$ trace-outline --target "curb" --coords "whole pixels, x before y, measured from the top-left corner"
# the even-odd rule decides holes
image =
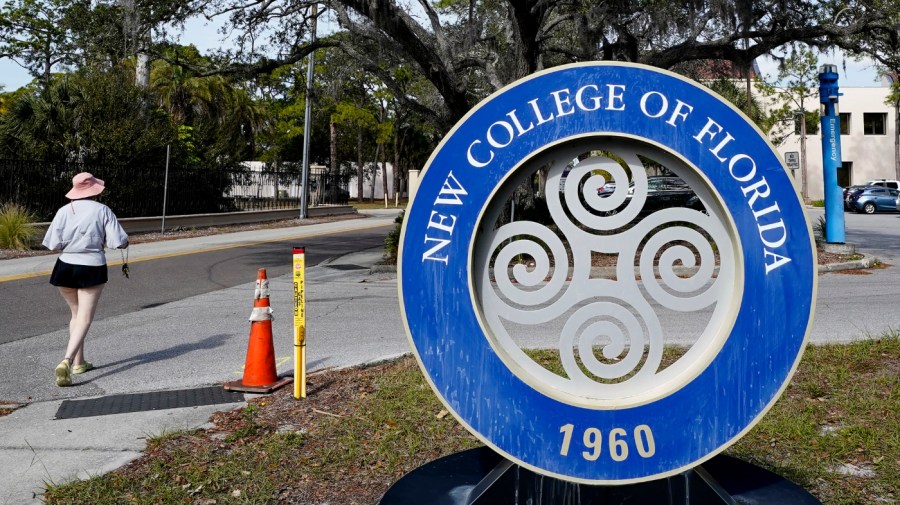
[[[397,273],[397,269],[396,265],[384,264],[376,264],[369,268],[369,273],[372,274]]]
[[[824,273],[847,270],[864,269],[872,268],[882,262],[874,256],[862,254],[863,259],[846,262],[821,265],[818,266],[818,273]]]

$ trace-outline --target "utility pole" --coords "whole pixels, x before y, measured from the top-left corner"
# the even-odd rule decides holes
[[[302,159],[301,202],[301,206],[300,219],[306,219],[308,215],[309,160],[312,95],[314,71],[314,52],[310,52],[308,56],[308,67],[306,87],[305,120],[304,118],[304,143]],[[312,4],[311,29],[311,43],[315,43],[317,27],[317,4]]]

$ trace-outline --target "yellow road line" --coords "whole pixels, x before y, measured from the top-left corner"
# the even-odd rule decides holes
[[[389,226],[391,224],[379,224],[375,225],[361,226],[339,230],[305,233],[284,237],[252,242],[245,242],[190,250],[149,256],[133,259],[129,259],[129,263],[135,263],[201,253],[211,252],[242,247],[246,247],[284,241],[350,232]],[[44,276],[49,276],[53,270],[11,275],[9,276],[0,277],[0,283],[11,281]],[[120,265],[123,261],[113,261],[106,263],[110,266]]]
[[[276,368],[277,368],[291,360],[294,356],[285,356],[283,357],[278,357],[276,360]],[[242,376],[244,372],[245,366],[242,366],[241,370],[233,371],[233,375]]]

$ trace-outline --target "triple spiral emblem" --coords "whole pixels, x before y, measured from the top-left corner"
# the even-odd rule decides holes
[[[490,230],[476,237],[477,294],[490,337],[504,358],[511,360],[524,380],[564,401],[586,402],[598,407],[643,401],[689,379],[707,364],[711,349],[719,347],[732,322],[725,320],[741,294],[734,276],[737,259],[732,246],[735,235],[712,194],[681,161],[635,142],[610,140],[583,147],[558,148],[547,162],[546,200],[553,226],[525,220],[480,228]],[[697,209],[674,206],[648,210],[649,181],[645,164],[651,157],[668,161],[667,172],[677,171],[700,187]],[[700,313],[693,318],[697,341],[674,363],[662,369],[663,351],[668,339],[657,312]],[[542,333],[542,344],[556,343],[565,377],[544,368],[527,355],[515,331],[525,334]],[[599,269],[591,265],[597,254],[615,260],[615,266]],[[615,182],[615,189],[599,194],[607,182]],[[483,219],[494,220],[499,213],[496,208]],[[693,192],[686,183],[682,191]]]
[[[424,377],[449,412],[480,441],[514,463],[552,477],[589,484],[619,485],[663,478],[696,466],[733,444],[762,418],[786,387],[801,358],[814,312],[817,261],[810,226],[791,178],[771,144],[739,110],[698,83],[666,71],[634,64],[594,62],[551,68],[512,84],[479,103],[446,135],[426,165],[404,221],[398,263],[398,293],[409,340]],[[524,193],[534,206],[517,206]],[[688,200],[673,200],[675,193],[689,196]]]

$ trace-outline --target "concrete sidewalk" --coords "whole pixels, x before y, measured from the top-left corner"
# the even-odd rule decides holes
[[[0,345],[0,401],[17,402],[25,406],[0,419],[0,505],[39,503],[44,486],[106,473],[139,456],[149,438],[204,425],[212,413],[241,406],[235,403],[64,419],[55,419],[62,401],[125,394],[215,386],[240,377],[246,354],[254,283],[249,283],[94,322],[89,335],[90,359],[98,368],[74,378],[75,386],[61,389],[53,384],[53,369],[59,361],[59,347],[67,339],[65,329]],[[381,259],[381,249],[342,256],[307,269],[308,348],[307,365],[309,370],[347,366],[401,354],[409,350],[398,312],[395,277],[391,274],[369,274],[368,267]],[[292,228],[262,230],[134,245],[128,261],[138,261],[200,249],[234,247],[249,243],[380,226],[392,221],[397,212],[376,212],[369,218]],[[293,375],[292,308],[293,281],[289,275],[270,279],[271,302],[275,315],[273,330],[278,370],[281,375]],[[12,278],[39,275],[50,270],[56,255],[0,261],[0,277]]]

